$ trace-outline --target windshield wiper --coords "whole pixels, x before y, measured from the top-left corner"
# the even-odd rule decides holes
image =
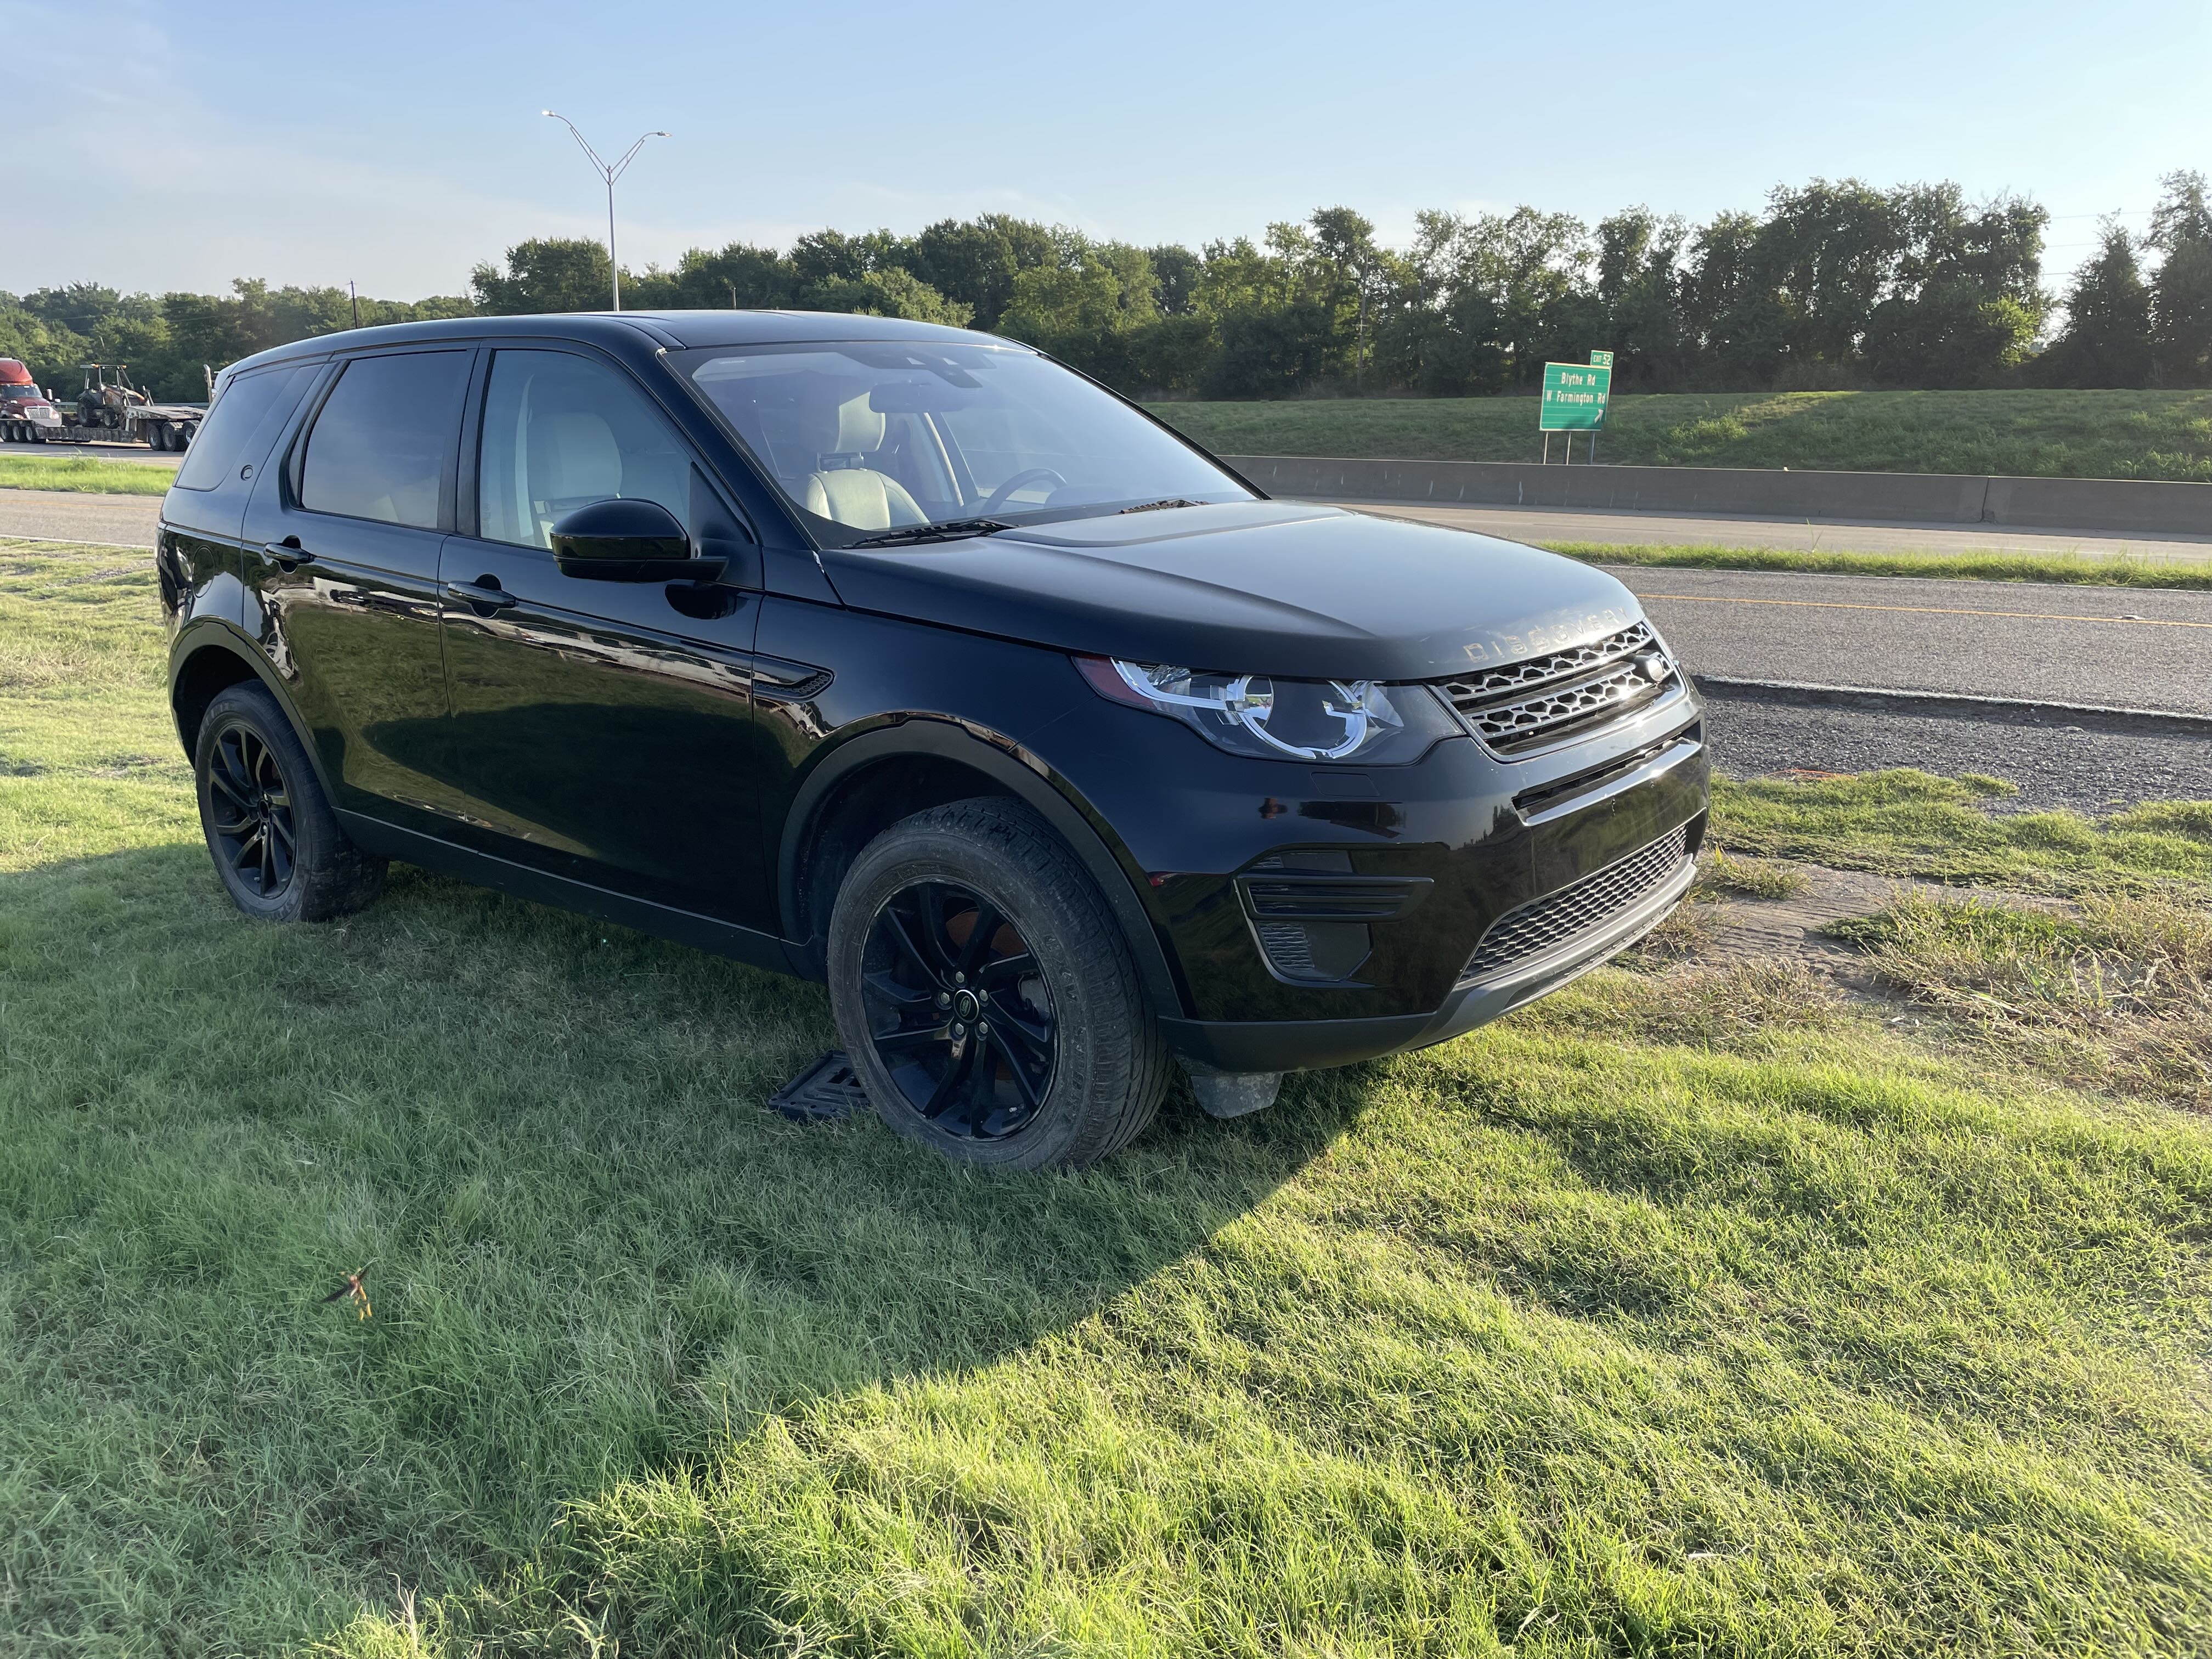
[[[1117,510],[1116,515],[1176,508],[1195,507],[1202,503],[1182,498],[1170,498],[1133,506]]]
[[[848,548],[858,549],[962,538],[998,532],[1012,527],[1003,521],[980,518],[939,522],[910,526],[869,536],[848,544]]]

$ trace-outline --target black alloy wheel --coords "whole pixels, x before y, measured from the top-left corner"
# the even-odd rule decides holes
[[[291,882],[299,852],[291,791],[274,750],[256,732],[240,723],[216,732],[209,776],[212,814],[208,827],[217,852],[240,885],[264,902],[279,898]]]
[[[283,712],[266,689],[251,682],[226,688],[210,702],[193,739],[196,792],[205,841],[224,890],[240,909],[259,919],[283,922],[324,920],[362,908],[380,891],[386,871],[386,860],[367,854],[347,837],[325,799],[311,761]]]
[[[832,1008],[848,1055],[878,1115],[894,1132],[961,1162],[1011,1170],[1084,1168],[1124,1148],[1151,1122],[1168,1087],[1171,1063],[1126,937],[1080,859],[1033,811],[1011,799],[982,796],[923,810],[886,828],[866,843],[839,882],[827,928],[825,963]]]
[[[908,1107],[945,1133],[977,1141],[1018,1133],[1035,1118],[1052,1085],[1057,1049],[1056,1024],[1051,996],[1036,957],[1003,912],[988,899],[956,883],[925,879],[895,892],[879,907],[866,948],[861,991],[874,1051]]]

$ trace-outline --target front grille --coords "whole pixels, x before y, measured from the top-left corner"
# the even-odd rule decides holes
[[[1687,855],[1689,827],[1686,825],[1620,860],[1554,892],[1504,914],[1486,932],[1459,978],[1461,987],[1492,975],[1535,957],[1631,910],[1678,872]]]
[[[1589,644],[1443,683],[1441,690],[1478,736],[1500,753],[1518,753],[1589,732],[1657,698],[1678,677],[1648,623],[1640,622]]]

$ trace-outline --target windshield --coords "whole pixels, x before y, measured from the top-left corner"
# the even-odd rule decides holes
[[[822,543],[842,546],[901,529],[984,519],[1008,526],[1143,506],[1250,500],[1252,494],[1205,458],[1109,394],[1045,359],[1016,348],[928,343],[874,342],[718,348],[674,355],[675,361],[770,474]]]

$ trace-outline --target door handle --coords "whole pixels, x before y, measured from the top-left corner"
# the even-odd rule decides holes
[[[516,597],[495,586],[487,587],[474,582],[453,582],[446,583],[446,592],[449,597],[465,601],[483,611],[495,611],[513,606],[520,603]]]
[[[274,560],[285,573],[289,574],[302,564],[313,562],[315,555],[301,547],[296,537],[288,537],[283,540],[266,543],[263,550],[265,556]]]

